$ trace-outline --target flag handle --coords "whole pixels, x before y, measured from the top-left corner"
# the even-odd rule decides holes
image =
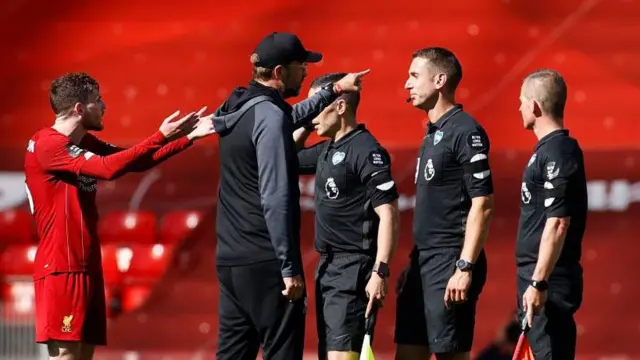
[[[370,316],[365,319],[365,333],[371,336],[373,336],[377,315],[378,310],[379,306],[375,301],[374,304],[369,315]]]
[[[530,328],[528,324],[526,316],[522,320],[521,324],[521,328],[522,332],[518,340],[514,353],[512,360],[517,360],[521,359],[521,355],[526,342],[526,334],[529,330]]]

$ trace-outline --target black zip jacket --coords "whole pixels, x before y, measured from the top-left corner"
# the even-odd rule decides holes
[[[216,111],[213,124],[219,134],[220,170],[220,182],[217,213],[217,240],[216,261],[219,266],[243,265],[279,259],[282,263],[281,271],[283,277],[302,275],[300,244],[300,226],[299,183],[297,154],[292,132],[310,121],[337,97],[331,90],[323,90],[292,107],[280,95],[276,90],[253,81],[248,86],[235,89],[227,101]]]

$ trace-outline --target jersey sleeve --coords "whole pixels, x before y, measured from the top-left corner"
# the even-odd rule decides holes
[[[377,146],[363,152],[357,156],[355,163],[357,173],[362,183],[366,186],[368,196],[371,201],[373,208],[386,204],[391,203],[399,197],[396,185],[391,174],[391,160],[387,151],[381,147]]]
[[[552,151],[545,157],[545,161],[541,170],[544,181],[544,206],[546,210],[547,218],[554,217],[566,217],[571,215],[571,205],[566,199],[567,188],[571,179],[578,169],[578,162],[572,154],[559,151]]]
[[[315,174],[316,169],[318,160],[326,146],[326,141],[323,141],[312,146],[299,150],[297,154],[298,158],[299,169],[299,173],[305,175],[310,175]]]
[[[77,145],[72,144],[65,135],[52,135],[39,140],[35,146],[35,153],[37,160],[46,172],[68,172],[104,180],[111,180],[123,174],[129,166],[137,160],[161,148],[161,146],[167,141],[161,132],[156,133],[134,147],[108,156],[102,156]]]
[[[88,133],[83,138],[79,146],[98,155],[104,156],[108,156],[119,152],[125,150],[125,149],[109,143],[105,142],[93,135]]]
[[[461,132],[454,145],[454,149],[457,160],[463,168],[465,185],[467,190],[468,195],[472,198],[484,196],[488,196],[493,194],[493,184],[489,160],[490,142],[486,133],[481,127],[472,127]]]
[[[185,136],[179,138],[166,144],[160,148],[158,150],[141,157],[127,167],[126,171],[131,172],[144,172],[160,164],[166,160],[188,148],[194,143]],[[99,155],[104,156],[112,155],[128,149],[110,144],[88,133],[79,145],[87,150]]]

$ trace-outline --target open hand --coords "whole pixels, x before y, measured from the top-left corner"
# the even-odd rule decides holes
[[[205,117],[199,118],[193,129],[187,136],[190,140],[197,140],[208,136],[216,133],[213,123],[213,114]]]
[[[176,136],[180,133],[180,129],[188,123],[188,122],[193,121],[198,119],[198,115],[200,111],[198,113],[194,112],[190,113],[178,120],[175,120],[181,112],[178,110],[164,120],[160,126],[159,131],[167,138],[171,138]],[[206,110],[206,107],[202,109]],[[202,113],[204,111],[201,109]]]
[[[178,128],[171,136],[166,139],[169,141],[173,141],[187,135],[193,131],[196,127],[200,119],[207,109],[205,105],[191,118],[178,127]]]

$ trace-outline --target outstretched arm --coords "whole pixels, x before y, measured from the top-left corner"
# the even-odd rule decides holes
[[[144,172],[160,164],[171,157],[190,147],[194,143],[188,137],[185,136],[168,143],[157,149],[137,159],[127,167],[126,171],[131,172]],[[83,139],[80,146],[90,151],[102,156],[107,156],[119,153],[128,149],[115,146],[107,143],[88,133]]]
[[[54,172],[69,172],[104,180],[112,180],[127,172],[127,168],[140,159],[151,154],[161,148],[166,142],[169,137],[173,136],[181,125],[194,118],[195,113],[190,114],[177,121],[173,121],[180,112],[176,112],[164,120],[159,130],[150,137],[132,148],[107,156],[102,156],[71,143],[68,137],[60,133],[54,134],[37,142],[35,150],[36,158],[45,171]]]

